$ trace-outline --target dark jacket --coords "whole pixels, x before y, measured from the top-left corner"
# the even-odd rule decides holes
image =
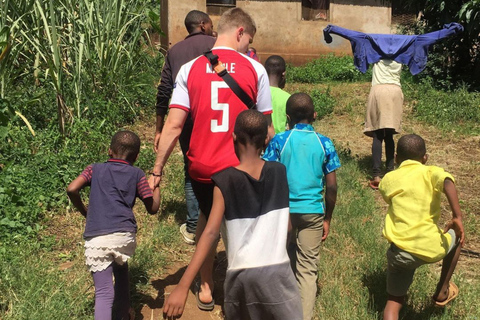
[[[157,112],[157,115],[165,115],[168,110],[169,101],[171,97],[176,76],[182,65],[201,55],[212,48],[216,40],[214,37],[213,37],[200,32],[188,35],[185,39],[179,42],[169,49],[166,55],[163,69],[161,75],[161,81],[158,87],[156,108]]]

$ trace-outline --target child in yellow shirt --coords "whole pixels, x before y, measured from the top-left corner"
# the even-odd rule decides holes
[[[392,244],[387,252],[388,265],[387,270],[387,302],[384,312],[384,319],[398,319],[407,291],[413,281],[415,269],[422,265],[436,262],[443,259],[441,275],[435,292],[432,297],[436,306],[444,306],[458,295],[458,287],[450,280],[457,263],[464,240],[464,231],[461,212],[453,177],[441,168],[434,166],[424,166],[428,158],[426,151],[425,142],[419,135],[411,134],[400,138],[397,145],[396,161],[398,169],[385,175],[379,186],[380,193],[389,206],[382,235]],[[436,225],[440,216],[441,193],[446,195],[452,211],[453,217],[443,231]]]

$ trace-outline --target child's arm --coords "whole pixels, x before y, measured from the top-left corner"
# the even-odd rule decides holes
[[[326,186],[325,197],[325,201],[326,211],[323,226],[323,232],[322,241],[325,241],[328,236],[330,227],[330,223],[336,203],[337,193],[336,173],[337,172],[333,171],[325,175]]]
[[[446,225],[445,232],[446,232],[450,229],[454,230],[457,237],[460,241],[461,246],[463,247],[465,237],[463,224],[462,219],[462,215],[460,207],[457,193],[454,182],[449,178],[444,179],[444,192],[447,198],[452,211],[452,220]]]
[[[84,188],[88,183],[82,175],[80,175],[75,179],[71,182],[67,188],[67,194],[73,205],[78,209],[81,214],[85,217],[87,216],[87,209],[82,200],[80,194],[80,190]]]
[[[166,300],[163,309],[164,318],[168,316],[168,319],[181,316],[183,312],[188,293],[189,288],[208,254],[218,238],[221,223],[224,215],[225,205],[223,196],[219,188],[214,187],[213,204],[207,224],[197,245],[197,247],[190,263],[176,288],[172,292]]]
[[[143,199],[144,204],[146,209],[149,214],[155,214],[158,212],[160,205],[160,200],[161,198],[160,193],[160,189],[161,188],[157,187],[153,190],[153,197],[150,197]]]

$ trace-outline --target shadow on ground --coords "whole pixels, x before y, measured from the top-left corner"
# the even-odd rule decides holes
[[[185,271],[188,266],[182,266],[178,269],[164,278],[163,278],[152,281],[151,284],[158,292],[156,297],[154,297],[138,292],[133,288],[132,300],[134,301],[136,315],[135,319],[138,320],[145,319],[141,313],[143,306],[146,305],[151,309],[162,309],[165,301],[166,288],[170,286],[176,286],[179,282]],[[221,306],[223,311],[224,296],[223,289],[226,274],[227,262],[226,253],[224,250],[218,252],[215,258],[213,276],[214,274],[214,293],[215,305]],[[141,270],[141,268],[134,268],[131,272],[132,277],[131,282],[134,283],[145,283],[148,279],[145,271]],[[197,278],[192,285],[190,289],[194,296],[198,289],[199,283],[199,278]]]
[[[184,200],[172,200],[168,201],[162,202],[161,213],[159,216],[159,221],[165,220],[168,216],[173,215],[177,224],[180,225],[186,222],[186,218],[187,208]]]
[[[369,291],[369,303],[372,313],[378,314],[377,319],[383,319],[383,311],[387,300],[386,285],[386,270],[376,270],[372,273],[364,274],[362,281],[364,285]],[[432,316],[438,316],[445,312],[445,309],[435,307],[432,303],[426,303],[420,308],[415,308],[408,303],[408,295],[407,300],[400,313],[400,319],[417,320],[427,320],[432,318]]]

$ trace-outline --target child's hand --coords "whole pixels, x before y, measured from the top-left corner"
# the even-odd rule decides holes
[[[329,232],[330,222],[330,220],[324,220],[323,225],[323,231],[322,242],[325,241],[328,236]]]
[[[154,190],[159,187],[161,181],[161,177],[157,176],[151,175],[148,180],[148,183],[151,189]]]
[[[446,232],[450,229],[452,229],[456,232],[455,233],[458,240],[459,238],[461,247],[463,247],[465,238],[463,223],[461,219],[457,218],[453,218],[447,225],[445,228],[444,232]]]
[[[188,293],[188,288],[184,289],[179,286],[177,286],[172,292],[166,300],[163,309],[163,319],[176,319],[182,316]]]

